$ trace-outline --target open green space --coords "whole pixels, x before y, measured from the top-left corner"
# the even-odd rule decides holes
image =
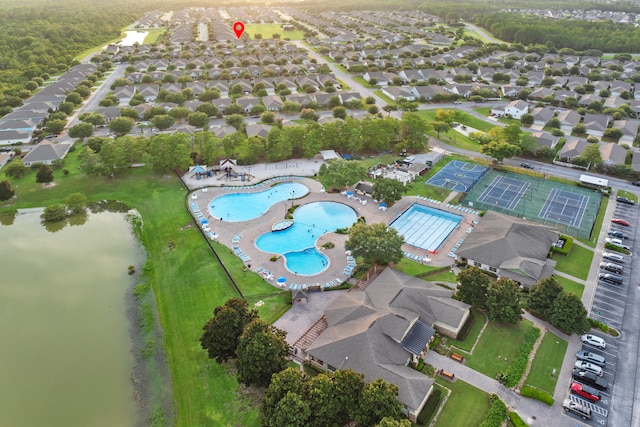
[[[470,314],[471,325],[464,339],[460,340],[449,340],[449,344],[467,352],[470,352],[472,348],[475,343],[480,332],[487,321],[485,315],[480,311],[472,307]]]
[[[533,327],[533,323],[527,320],[523,320],[515,325],[499,324],[495,322],[489,322],[476,347],[472,355],[467,356],[467,366],[480,372],[492,378],[496,378],[497,374],[502,371],[506,371],[516,356],[520,347],[524,341],[525,334]]]
[[[353,80],[359,83],[366,88],[374,88],[374,86],[368,83],[363,77],[359,76],[352,76]]]
[[[489,398],[487,393],[461,380],[450,382],[442,378],[437,377],[435,382],[451,390],[451,394],[437,420],[435,424],[436,427],[478,427],[486,417],[489,410]]]
[[[255,39],[255,34],[260,34],[264,40],[272,38],[273,34],[279,34],[281,39],[300,40],[304,39],[304,31],[300,30],[284,30],[281,28],[281,24],[269,23],[254,23],[250,24],[245,24],[245,31],[251,38]]]
[[[386,104],[389,104],[394,105],[395,103],[390,97],[386,95],[380,90],[374,90],[373,93],[384,101],[385,101]]]
[[[153,28],[145,29],[148,33],[144,40],[143,44],[152,44],[156,42],[160,37],[160,36],[164,34],[167,28],[165,27],[160,27],[158,28]]]
[[[567,341],[560,338],[552,333],[547,331],[541,343],[536,352],[529,374],[526,379],[525,384],[539,388],[547,392],[553,396],[558,378],[568,345]]]
[[[217,364],[210,360],[199,344],[202,327],[213,314],[213,309],[231,297],[238,295],[186,210],[186,190],[174,175],[159,176],[143,168],[127,170],[126,177],[113,179],[84,175],[77,172],[77,150],[67,157],[65,167],[71,172],[65,177],[61,170],[55,171],[55,186],[45,188],[35,182],[35,172],[31,172],[20,180],[11,179],[12,186],[17,187],[17,199],[0,204],[0,212],[10,212],[17,208],[38,207],[64,201],[69,194],[82,191],[93,201],[106,199],[119,200],[138,210],[142,216],[144,225],[140,236],[148,255],[143,280],[150,284],[154,294],[159,320],[164,329],[164,345],[171,375],[171,384],[157,384],[152,377],[148,385],[173,388],[176,426],[214,425],[259,426],[259,413],[250,401],[239,393],[236,378],[228,371],[229,367]],[[251,304],[261,300],[265,303],[260,309],[261,314],[269,323],[279,317],[288,305],[288,296],[258,278],[254,273],[242,272],[242,262],[227,249],[216,246],[226,265]]]
[[[581,298],[583,294],[584,290],[584,285],[564,277],[557,275],[555,277],[556,281],[560,284],[565,292],[572,293]]]
[[[618,191],[617,195],[621,197],[625,197],[635,202],[638,202],[638,196],[635,194],[631,192],[624,190],[618,190]]]
[[[427,265],[405,258],[403,258],[400,262],[395,265],[395,269],[399,270],[408,275],[415,276],[439,269],[441,267],[438,267]]]
[[[574,243],[568,256],[555,252],[552,259],[557,262],[556,269],[561,272],[565,273],[583,280],[586,280],[589,272],[594,254],[594,252],[584,247]]]

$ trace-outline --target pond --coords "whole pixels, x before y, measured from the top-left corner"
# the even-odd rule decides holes
[[[136,409],[130,377],[134,361],[131,351],[132,345],[125,297],[133,282],[127,271],[129,265],[139,264],[142,254],[123,214],[109,213],[91,214],[83,225],[65,227],[54,233],[47,231],[40,223],[39,212],[18,213],[12,225],[0,225],[0,258],[2,262],[2,279],[0,283],[0,334],[3,338],[0,368],[0,425],[16,427],[49,426],[85,426],[104,427],[136,425]]]

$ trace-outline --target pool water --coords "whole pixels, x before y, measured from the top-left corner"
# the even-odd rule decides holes
[[[341,203],[333,202],[313,202],[297,208],[294,213],[294,224],[285,230],[268,232],[261,235],[255,240],[256,247],[262,251],[282,255],[285,259],[285,264],[288,270],[299,275],[314,275],[320,273],[328,267],[329,261],[327,257],[315,249],[315,244],[318,238],[325,233],[332,232],[339,228],[345,228],[351,226],[357,219],[356,212],[350,207]]]
[[[430,251],[436,251],[461,222],[462,218],[461,216],[450,213],[418,204],[413,204],[389,225],[397,230],[399,234],[403,235],[406,243],[416,247]]]
[[[212,200],[209,204],[208,208],[211,216],[225,221],[236,222],[252,220],[266,213],[273,204],[286,200],[299,198],[309,193],[308,187],[300,183],[289,182],[276,185],[264,191],[251,193],[232,193],[220,196]]]

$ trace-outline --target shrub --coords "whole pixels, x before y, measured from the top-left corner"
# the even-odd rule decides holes
[[[507,409],[505,404],[499,398],[495,393],[490,396],[490,407],[489,412],[486,418],[480,425],[480,427],[498,427],[502,426],[503,422],[507,417]]]
[[[432,414],[436,411],[440,404],[442,397],[442,392],[438,389],[434,389],[432,393],[429,397],[423,409],[418,416],[417,421],[418,425],[426,425],[427,421],[430,419]]]
[[[548,393],[544,391],[534,387],[526,385],[520,391],[521,396],[532,398],[540,401],[552,407],[554,403],[553,397]]]
[[[326,249],[331,249],[335,247],[334,243],[332,242],[327,242],[323,244],[322,247]]]
[[[517,385],[524,373],[528,364],[530,354],[533,348],[533,346],[540,334],[540,330],[534,327],[526,333],[524,341],[515,358],[505,373],[499,373],[499,379],[508,387],[513,387]]]
[[[559,238],[560,240],[564,240],[565,242],[564,246],[561,248],[555,246],[551,246],[553,251],[564,255],[568,255],[570,253],[573,243],[573,238],[565,235],[561,235]]]
[[[512,424],[516,427],[528,427],[528,426],[516,412],[509,412],[509,418]]]

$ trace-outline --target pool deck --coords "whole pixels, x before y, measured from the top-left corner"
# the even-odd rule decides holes
[[[291,283],[312,286],[321,286],[332,281],[335,283],[347,280],[350,276],[344,273],[349,263],[343,245],[349,236],[335,233],[329,233],[322,236],[316,241],[316,249],[323,253],[329,260],[329,267],[321,273],[311,276],[296,275],[285,268],[283,256],[274,261],[269,261],[273,254],[262,252],[255,245],[255,240],[262,234],[271,231],[273,224],[284,219],[290,206],[319,201],[340,202],[353,208],[359,217],[363,215],[368,223],[384,223],[389,224],[415,202],[437,209],[463,216],[463,220],[444,242],[436,254],[427,254],[425,250],[419,249],[409,245],[404,245],[402,250],[416,255],[431,258],[427,265],[440,266],[453,265],[454,259],[447,255],[460,239],[464,239],[473,224],[479,217],[447,207],[445,202],[438,204],[419,199],[414,196],[406,196],[389,208],[382,210],[370,197],[358,196],[360,201],[338,193],[326,193],[318,181],[308,178],[297,177],[296,181],[306,185],[310,191],[307,195],[293,201],[289,200],[276,203],[263,215],[255,219],[241,222],[231,222],[212,219],[208,212],[208,203],[216,197],[233,192],[251,193],[265,190],[271,183],[258,187],[251,187],[257,180],[231,191],[227,188],[216,186],[206,187],[206,192],[202,190],[208,181],[212,185],[219,185],[223,183],[211,178],[196,181],[199,185],[189,196],[189,204],[196,202],[201,213],[207,218],[212,231],[218,234],[217,241],[231,248],[238,247],[251,260],[244,263],[254,271],[265,271],[271,273],[266,280],[274,286],[278,286],[276,279],[284,276],[287,280],[285,288]],[[335,247],[331,249],[323,249],[322,244],[332,242]],[[197,199],[191,198],[194,193]],[[366,199],[366,205],[361,201]]]

